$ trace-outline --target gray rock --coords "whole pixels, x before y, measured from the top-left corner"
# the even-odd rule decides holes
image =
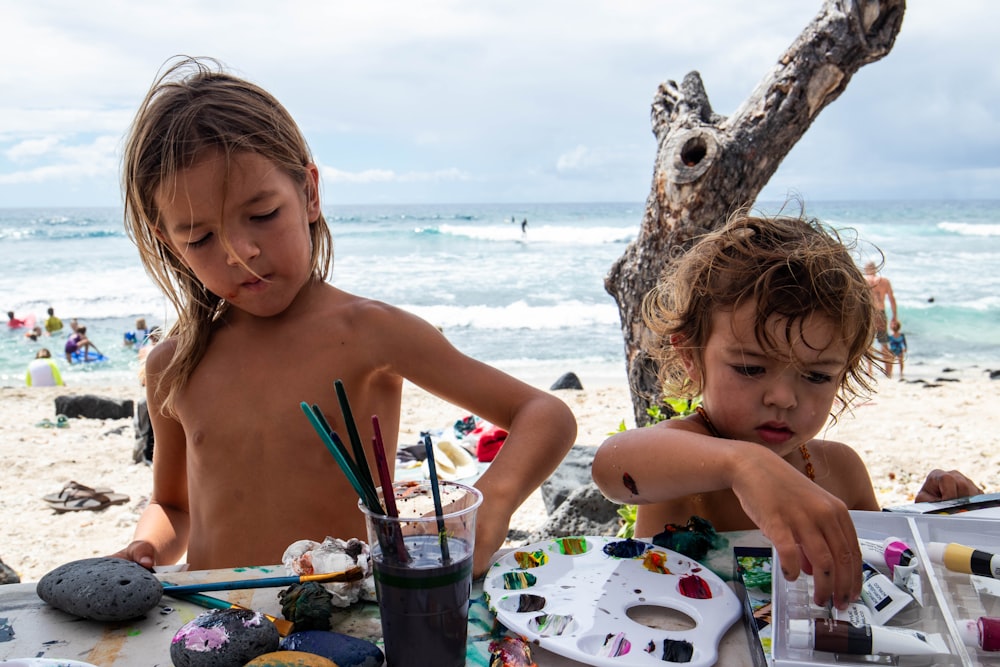
[[[541,493],[547,514],[552,515],[567,497],[577,489],[592,482],[591,467],[596,448],[591,446],[574,445],[559,466],[541,486]]]
[[[384,661],[383,653],[376,645],[364,640],[335,632],[319,630],[308,630],[293,633],[282,639],[279,646],[284,650],[304,652],[322,656],[331,660],[339,667],[380,667]]]
[[[63,564],[43,576],[37,584],[36,589],[38,596],[53,607],[79,617],[100,621],[121,621],[141,617],[158,604],[163,594],[162,585],[154,575],[135,562],[114,558],[90,558]]]
[[[13,584],[20,583],[20,579],[17,573],[10,567],[1,560],[0,561],[0,585],[7,584]]]
[[[276,627],[260,613],[245,609],[210,610],[201,614],[180,628],[171,641],[170,656],[175,667],[241,667],[258,656],[278,650],[280,636]]]
[[[55,412],[71,418],[77,417],[99,419],[119,419],[132,418],[134,411],[134,402],[128,399],[121,400],[101,397],[87,394],[89,395],[63,395],[55,398]]]
[[[527,542],[532,543],[550,538],[572,536],[614,536],[620,527],[620,519],[617,513],[619,505],[608,500],[592,482],[577,489],[570,495],[538,530],[529,535]]]
[[[566,389],[579,390],[583,389],[582,384],[577,375],[571,371],[560,376],[553,385],[551,385],[550,390],[561,390]]]

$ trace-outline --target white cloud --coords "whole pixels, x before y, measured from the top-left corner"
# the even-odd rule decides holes
[[[453,168],[433,171],[413,171],[401,173],[386,169],[369,169],[357,172],[351,172],[325,166],[320,169],[324,180],[333,183],[367,184],[386,183],[433,183],[467,181],[472,179],[469,175],[458,169]]]
[[[560,0],[380,0],[374,3],[289,0],[278,9],[266,0],[245,0],[237,6],[223,0],[164,0],[158,3],[100,0],[96,3],[0,0],[4,37],[0,42],[0,59],[17,65],[0,69],[0,183],[46,180],[51,186],[44,201],[28,201],[29,189],[5,188],[0,197],[6,205],[74,203],[71,193],[117,191],[117,167],[111,151],[97,147],[97,135],[120,142],[142,97],[165,61],[176,54],[210,55],[274,93],[299,121],[316,155],[333,156],[340,168],[323,170],[343,201],[409,201],[416,195],[460,202],[465,197],[530,197],[567,201],[577,196],[618,200],[645,198],[656,146],[649,127],[649,106],[659,83],[699,70],[714,110],[731,115],[821,8],[821,0],[674,2],[655,0],[573,4]],[[797,184],[823,183],[824,191],[851,197],[860,182],[887,183],[884,196],[935,196],[932,188],[907,185],[932,182],[946,168],[974,164],[980,191],[987,191],[1000,146],[1000,62],[991,57],[1000,4],[987,0],[917,1],[909,3],[901,34],[889,56],[858,71],[844,95],[825,110],[793,150],[774,182]],[[908,165],[908,178],[886,174],[893,158]],[[91,173],[92,183],[60,181]]]

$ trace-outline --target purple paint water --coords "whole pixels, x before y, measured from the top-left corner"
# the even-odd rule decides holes
[[[469,598],[471,589],[472,552],[465,540],[449,539],[448,544],[451,558],[448,564],[442,564],[440,546],[437,535],[406,536],[404,540],[412,561],[404,566],[383,561],[380,549],[376,548],[373,555],[374,577],[379,604],[388,667],[426,667],[429,663],[439,667],[464,667],[466,663],[466,646]]]

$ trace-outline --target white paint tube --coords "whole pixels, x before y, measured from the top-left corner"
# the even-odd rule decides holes
[[[872,613],[874,624],[879,626],[884,625],[910,604],[914,600],[910,593],[896,586],[889,578],[867,563],[862,562],[863,577],[861,595],[862,601]]]
[[[821,651],[842,654],[865,655],[930,655],[950,653],[941,634],[921,632],[904,628],[871,625],[856,627],[844,622],[827,619],[790,619],[789,623],[788,644],[790,648]]]
[[[917,556],[910,546],[901,539],[896,537],[889,537],[882,540],[859,538],[859,542],[863,560],[888,571],[894,584],[908,591],[917,602],[922,606],[922,585],[918,569],[919,561]]]

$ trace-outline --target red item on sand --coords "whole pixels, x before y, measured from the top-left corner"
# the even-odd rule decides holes
[[[496,426],[490,426],[483,430],[478,440],[476,453],[477,459],[481,462],[489,462],[493,461],[504,442],[508,434],[508,432]]]

